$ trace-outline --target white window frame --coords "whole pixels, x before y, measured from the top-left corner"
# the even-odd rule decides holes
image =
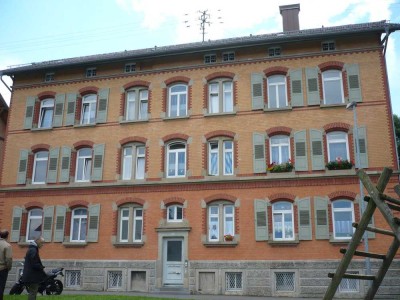
[[[234,61],[235,59],[235,52],[231,51],[232,52],[226,52],[222,53],[222,61],[225,62]]]
[[[43,210],[40,208],[34,208],[30,210],[29,209],[28,215],[26,235],[26,242],[29,242],[34,240],[38,237],[42,235],[41,234],[40,232],[38,236],[32,238],[32,239],[29,238],[30,228],[32,220],[41,220],[41,227],[43,227]],[[40,212],[40,215],[32,215],[33,212]],[[43,229],[40,231],[43,232]]]
[[[293,203],[292,203],[288,201],[279,201],[272,204],[272,211],[273,233],[273,240],[276,241],[290,241],[295,240],[295,233],[294,218],[294,214]],[[291,216],[291,221],[292,219],[291,225],[292,237],[286,237],[285,216],[286,215],[287,215],[290,214]],[[282,238],[280,238],[276,237],[276,229],[277,225],[275,223],[275,215],[279,215],[281,218],[280,217],[280,222],[282,225]],[[281,203],[285,203],[290,204],[290,210],[288,209],[278,209],[275,207]]]
[[[128,242],[129,240],[129,232],[130,214],[130,210],[128,207],[124,207],[119,209],[119,242]],[[126,224],[127,234],[126,238],[123,237],[123,229],[125,226]],[[126,216],[123,215],[127,212],[129,214]]]
[[[32,184],[45,184],[46,182],[47,171],[48,165],[49,155],[48,151],[38,151],[40,152],[36,152],[34,156],[33,173],[32,180]],[[37,181],[35,180],[36,176],[36,172],[38,172],[38,168],[37,165],[39,162],[43,162],[46,161],[46,164],[44,172],[45,172],[44,177],[44,181]],[[43,156],[46,152],[46,157],[37,157],[41,154],[43,154]]]
[[[268,104],[268,108],[273,109],[288,107],[287,83],[287,79],[285,75],[272,75],[267,77],[267,82]],[[280,89],[283,85],[284,91],[285,105],[281,107],[281,104],[279,100],[281,95]],[[271,82],[275,80],[280,80],[276,82]],[[272,89],[273,93],[271,91]]]
[[[340,157],[342,161],[343,160],[350,160],[349,146],[348,139],[348,135],[346,132],[342,131],[334,131],[326,134],[327,145],[328,155],[328,161],[335,161],[338,157],[333,158],[333,160],[331,158],[331,151],[330,146],[331,144],[340,143],[346,143],[346,156],[348,157]],[[339,134],[346,136],[344,137],[346,138],[336,138],[335,140],[334,135]]]
[[[222,168],[222,175],[234,175],[234,144],[233,140],[224,140],[220,139],[218,140],[210,140],[208,143],[208,147],[209,151],[208,156],[208,174],[211,176],[220,176],[220,171]],[[230,165],[231,172],[227,172],[226,157],[229,154],[231,154],[231,167]],[[213,163],[212,156],[216,156],[216,168],[213,168],[214,164]],[[231,149],[227,148],[227,144],[231,144]],[[218,148],[213,148],[216,144]]]
[[[143,239],[143,208],[141,208],[135,207],[133,210],[133,241],[136,242],[141,242]],[[136,231],[137,221],[140,221],[141,226],[140,233],[140,238],[136,238],[135,233],[136,235]],[[138,215],[139,210],[141,213],[141,215]]]
[[[323,96],[323,100],[325,105],[330,105],[343,104],[344,102],[343,80],[342,75],[342,71],[334,69],[330,69],[323,72],[322,73]],[[337,91],[338,95],[336,95],[340,101],[336,101],[332,103],[327,103],[326,91],[327,90],[326,85],[326,84],[330,82],[338,82],[338,84],[340,91]],[[335,74],[338,76],[331,77],[327,75]]]
[[[280,56],[281,54],[281,47],[270,47],[268,50],[268,56],[271,57]]]
[[[137,243],[143,241],[143,214],[144,212],[143,207],[135,205],[124,205],[118,209],[118,242],[123,243]],[[127,224],[127,239],[123,239],[122,235],[122,231],[123,223]],[[140,224],[140,237],[136,239],[135,233],[136,235],[136,228],[138,221]],[[123,216],[123,211],[128,212],[128,216]],[[140,216],[139,214],[140,211]]]
[[[288,148],[288,160],[292,159],[291,158],[290,139],[290,137],[285,135],[275,135],[270,138],[270,163],[282,164],[288,162],[283,160],[283,148],[286,147]],[[279,160],[277,161],[273,161],[273,156],[272,154],[273,148],[278,148],[279,154]],[[285,139],[288,141],[284,143],[281,142],[277,143],[273,141],[278,140],[279,139]]]
[[[126,64],[125,65],[124,72],[127,73],[132,73],[136,71],[136,63],[128,63]]]
[[[97,95],[95,94],[88,94],[83,97],[82,102],[81,113],[81,117],[80,124],[82,125],[95,124],[96,122],[96,117],[97,99]],[[92,119],[92,114],[94,114],[93,118]]]
[[[209,64],[216,63],[217,61],[217,55],[215,54],[207,54],[205,55],[204,56],[204,62],[205,64]]]
[[[93,154],[91,148],[82,148],[77,151],[76,166],[75,182],[90,182],[92,173],[93,161],[93,157],[92,159]],[[83,164],[81,178],[83,179],[78,179],[79,171],[79,164]],[[85,150],[89,150],[90,151],[90,155],[84,155],[81,153]],[[90,171],[88,175],[88,177],[86,173],[86,169]],[[90,166],[87,165],[90,163]]]
[[[130,89],[126,91],[125,110],[125,121],[142,121],[148,119],[148,109],[149,95],[149,91],[147,87],[136,87]],[[133,107],[133,112],[128,108]]]
[[[179,83],[180,84],[175,84],[169,87],[168,90],[168,115],[170,118],[187,116],[188,112],[188,86],[187,84]],[[176,99],[176,111],[172,111],[172,99],[175,95]],[[184,102],[185,109],[183,113],[180,112],[181,102]],[[178,88],[180,87],[184,87],[186,89],[183,91],[173,91],[174,88]]]
[[[90,67],[92,68],[87,68],[85,74],[86,74],[86,78],[88,78],[95,77],[97,74],[97,69],[94,67]]]
[[[223,79],[219,79],[213,80],[208,83],[208,110],[209,114],[230,113],[234,111],[234,104],[233,83],[232,79],[221,78]],[[218,87],[214,90],[213,87]]]
[[[182,222],[183,220],[183,206],[181,205],[171,205],[167,207],[167,221],[173,223]],[[179,219],[178,215],[178,211],[180,210],[180,214],[181,216]]]
[[[71,220],[70,237],[70,241],[73,242],[85,242],[87,237],[88,225],[88,211],[86,207],[78,207],[74,209],[73,208],[71,215]],[[78,238],[74,239],[73,235],[74,231],[74,220],[78,220],[78,229],[77,227],[78,233]],[[82,223],[85,219],[86,221],[85,237],[83,240],[82,235],[83,234],[81,230],[82,228]],[[83,211],[87,211],[86,212],[85,216],[84,214],[76,215],[77,210]]]
[[[349,228],[350,227],[353,234],[355,229],[351,226],[355,219],[354,206],[354,205],[353,201],[345,199],[340,199],[338,200],[332,201],[332,219],[333,227],[334,239],[343,240],[348,240],[352,238],[352,235],[347,237],[339,237],[338,238],[336,229],[337,225],[336,224],[335,213],[345,212],[347,213],[351,212],[352,221],[351,219]],[[350,207],[342,208],[335,208],[335,204],[341,203],[339,202],[346,203],[351,203]]]
[[[145,178],[146,150],[144,144],[132,144],[128,145],[125,145],[122,150],[122,180],[130,180],[134,179],[139,180]],[[143,159],[143,172],[139,172],[139,164]],[[125,154],[130,149],[131,154]]]
[[[329,51],[333,51],[336,50],[336,45],[334,41],[323,41],[321,44],[321,50],[325,52]]]
[[[172,142],[167,145],[167,153],[166,157],[167,161],[166,166],[166,177],[169,178],[181,178],[186,176],[187,153],[187,144],[184,142]],[[184,153],[184,174],[179,174],[179,157],[181,153]],[[173,166],[173,174],[170,175],[170,158],[171,154],[174,158],[175,162]],[[183,146],[182,148],[172,149],[171,148],[171,147],[179,145]]]
[[[234,204],[230,203],[214,203],[209,205],[208,205],[207,209],[208,213],[208,222],[207,226],[208,230],[208,240],[211,242],[222,242],[225,235],[229,234],[233,236],[235,235],[235,208]],[[232,219],[232,230],[228,230],[228,218]],[[211,225],[215,225],[215,229],[213,232],[211,229]],[[227,212],[228,208],[232,210],[232,213]],[[215,210],[216,213],[211,211]],[[214,235],[213,233],[217,233]]]
[[[52,127],[54,111],[54,106],[55,102],[53,98],[49,98],[42,100],[40,106],[40,112],[39,117],[38,128],[50,128]],[[46,114],[47,111],[51,111],[51,118],[50,125],[48,126],[43,126],[44,116],[45,118]]]

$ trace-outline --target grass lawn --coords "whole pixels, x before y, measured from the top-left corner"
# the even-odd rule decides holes
[[[42,299],[63,300],[129,300],[164,300],[167,298],[160,298],[140,296],[135,296],[101,295],[67,295],[47,296],[43,296],[44,298],[43,299],[41,295],[37,295],[37,299]],[[27,294],[22,294],[24,295],[4,295],[4,299],[7,300],[22,300],[22,299],[26,300],[27,298]],[[168,298],[171,299],[173,298]]]

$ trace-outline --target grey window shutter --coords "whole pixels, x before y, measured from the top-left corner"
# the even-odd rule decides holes
[[[18,207],[14,207],[13,209],[12,222],[11,232],[10,241],[13,242],[19,242],[20,237],[20,233],[22,217],[22,212],[23,212],[22,208]]]
[[[307,147],[306,130],[302,130],[294,133],[295,151],[295,170],[298,171],[307,171],[308,169]]]
[[[258,109],[263,109],[264,107],[264,101],[263,92],[264,94],[263,87],[263,74],[261,73],[253,73],[251,74],[251,78],[252,108],[253,110]]]
[[[57,94],[55,98],[55,105],[53,123],[53,127],[58,127],[62,126],[64,109],[65,98],[65,94]]]
[[[254,201],[255,223],[255,235],[256,241],[267,241],[268,239],[268,224],[267,201],[259,199],[255,199]]]
[[[362,102],[362,98],[359,74],[359,65],[357,64],[346,64],[345,67],[347,74],[348,86],[349,98],[349,102],[355,101],[358,102]]]
[[[70,178],[70,168],[71,152],[71,148],[63,146],[61,152],[61,158],[60,165],[61,169],[59,182],[69,182]]]
[[[75,119],[76,101],[77,97],[76,93],[68,93],[67,96],[67,105],[66,120],[65,124],[66,126],[70,126],[75,124]]]
[[[306,68],[306,77],[307,95],[307,99],[308,105],[320,105],[320,95],[319,91],[318,72],[318,68]]]
[[[324,170],[325,168],[324,155],[323,142],[323,138],[322,131],[318,130],[311,129],[310,132],[311,154],[312,170]]]
[[[298,237],[299,235],[299,240],[312,240],[312,228],[311,223],[310,198],[302,198],[304,199],[300,199],[297,201],[298,211],[298,226],[299,230]]]
[[[289,74],[290,74],[291,86],[291,103],[292,107],[304,106],[304,101],[302,83],[302,69],[297,69],[295,70],[291,70]]]
[[[107,108],[108,106],[109,88],[104,88],[106,89],[100,89],[98,95],[98,103],[97,110],[96,123],[105,123],[107,119]]]
[[[55,223],[54,237],[53,241],[56,242],[63,242],[64,240],[64,230],[65,226],[66,210],[67,210],[65,206],[56,206],[56,210],[55,217],[56,218]]]
[[[366,131],[366,127],[358,127],[359,150],[360,158],[360,166],[361,167],[357,166],[357,159],[356,162],[356,167],[359,168],[368,168],[368,157],[367,144]],[[356,149],[357,145],[355,138],[355,135],[353,134],[354,145],[354,149]]]
[[[253,172],[256,173],[266,173],[265,148],[265,138],[264,134],[257,133],[253,133]]]
[[[27,167],[28,163],[28,159],[29,151],[27,150],[20,150],[19,164],[18,169],[17,180],[17,184],[24,184],[26,183]]]
[[[329,239],[329,227],[328,206],[328,200],[327,198],[319,197],[314,197],[314,203],[315,229],[315,233],[316,239]]]
[[[97,205],[89,205],[88,212],[89,210],[89,222],[88,227],[87,242],[97,242],[98,240],[99,219],[100,215],[100,204],[95,204]]]
[[[24,129],[31,129],[32,127],[33,122],[34,110],[35,105],[36,97],[30,96],[28,96],[26,102],[26,107],[24,123]]]
[[[43,226],[42,235],[46,242],[51,242],[52,238],[53,221],[54,207],[55,206],[47,206],[45,207],[44,208],[44,215]]]
[[[55,183],[57,182],[58,164],[59,152],[60,152],[58,147],[50,150],[49,155],[49,160],[47,174],[47,183]]]
[[[104,152],[105,145],[103,144],[98,144],[93,146],[93,169],[91,181],[101,181],[102,179],[103,168]]]

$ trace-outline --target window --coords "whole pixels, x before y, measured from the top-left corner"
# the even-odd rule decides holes
[[[86,241],[87,229],[87,209],[85,208],[77,208],[72,211],[71,224],[71,242],[84,242]]]
[[[321,47],[322,51],[334,51],[335,49],[335,42],[331,41],[325,41],[327,42],[322,42]]]
[[[240,272],[228,272],[225,274],[226,278],[226,285],[225,287],[226,291],[240,291],[243,289],[242,280],[242,273]]]
[[[95,77],[97,72],[96,73],[96,68],[87,68],[86,71],[86,76],[87,78],[94,77]]]
[[[222,79],[214,81],[209,83],[209,113],[213,114],[214,113],[220,113],[233,112],[233,82],[229,79]]]
[[[288,136],[282,135],[277,135],[270,138],[270,163],[280,164],[285,163],[289,161],[291,157],[290,152],[290,140]]]
[[[52,126],[53,119],[54,103],[54,99],[46,99],[41,101],[39,118],[39,122],[38,127],[41,128],[51,128]]]
[[[75,178],[77,182],[86,182],[90,181],[91,176],[92,164],[92,149],[88,148],[83,148],[79,150],[78,151],[78,152],[76,164],[76,174]]]
[[[134,206],[124,206],[119,209],[119,242],[124,243],[142,242],[143,228],[143,209],[140,207]]]
[[[328,105],[335,104],[339,104],[344,103],[343,85],[342,78],[342,72],[338,70],[327,70],[322,73],[323,87],[324,104]]]
[[[35,184],[44,184],[46,181],[47,172],[48,156],[48,151],[40,151],[36,153],[35,152],[34,159],[33,170],[33,174],[32,183]]]
[[[50,73],[46,73],[45,76],[44,80],[45,82],[49,82],[54,81],[54,79],[55,73],[51,72]]]
[[[179,117],[186,116],[187,114],[187,101],[188,89],[187,85],[183,84],[176,84],[178,85],[174,85],[169,88],[169,96],[168,113],[169,117]]]
[[[109,271],[108,274],[108,288],[121,288],[122,286],[122,271]]]
[[[209,141],[209,175],[217,176],[220,175],[233,175],[233,141],[229,140],[228,141],[220,140],[215,141]]]
[[[144,179],[145,173],[145,149],[144,145],[138,144],[133,144],[131,145],[127,145],[123,147],[122,175],[122,180],[140,179]]]
[[[268,51],[268,55],[271,57],[276,56],[280,56],[281,54],[281,48],[279,47],[271,47],[273,48],[269,48]]]
[[[212,242],[221,242],[224,240],[224,236],[229,234],[230,235],[235,236],[234,227],[234,204],[229,204],[222,203],[220,204],[213,204],[208,207],[208,240]]]
[[[338,131],[336,132],[331,132],[327,134],[328,156],[329,161],[344,160],[349,160],[348,136],[347,133]]]
[[[339,292],[359,292],[359,281],[358,279],[354,279],[342,278],[342,279],[339,286]],[[350,274],[354,274],[358,275],[360,273],[357,271],[347,271],[346,273]]]
[[[136,70],[136,64],[134,63],[128,63],[130,64],[126,64],[125,67],[125,73],[129,73],[137,71]]]
[[[267,78],[268,86],[268,107],[271,108],[280,108],[287,107],[288,105],[287,99],[286,80],[286,76],[282,75],[272,75]]]
[[[222,61],[225,62],[230,61],[234,61],[235,59],[235,53],[233,52],[226,52],[228,53],[223,53],[222,56]]]
[[[208,64],[213,63],[217,62],[216,61],[216,54],[207,54],[209,55],[205,55],[204,58],[204,63]]]
[[[172,143],[167,146],[167,177],[184,177],[186,174],[186,144],[179,142],[174,142],[176,143]]]
[[[183,207],[180,205],[170,205],[167,209],[167,218],[168,222],[182,222],[183,218]]]
[[[77,270],[66,270],[65,273],[65,283],[66,287],[80,287],[81,285],[81,271]]]
[[[43,213],[42,209],[38,208],[34,208],[36,209],[31,209],[28,214],[27,226],[26,241],[32,241],[41,236],[42,230]]]
[[[273,220],[273,240],[294,240],[294,225],[293,206],[290,202],[280,201],[273,204],[272,208]]]
[[[125,119],[128,121],[143,120],[147,120],[148,106],[148,88],[135,88],[127,91],[126,96],[126,108]]]
[[[82,102],[82,107],[80,124],[82,125],[89,124],[94,124],[96,120],[96,113],[97,99],[97,95],[93,94],[92,94],[84,96]]]
[[[294,292],[295,290],[295,273],[293,272],[275,272],[275,285],[276,291],[285,292]]]
[[[352,237],[353,231],[352,223],[354,222],[354,211],[353,202],[349,200],[337,200],[332,202],[332,215],[333,223],[334,239],[349,239]]]

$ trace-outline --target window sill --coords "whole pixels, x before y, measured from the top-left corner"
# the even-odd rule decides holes
[[[288,172],[272,172],[268,171],[267,174],[268,177],[275,178],[280,178],[295,177],[295,170],[293,169],[292,171]]]
[[[352,169],[346,169],[330,170],[326,169],[326,174],[331,175],[355,175],[356,173],[355,168],[350,168]]]
[[[72,127],[76,128],[88,128],[95,127],[96,125],[96,123],[92,123],[94,124],[77,124]]]
[[[349,243],[351,240],[351,238],[347,239],[338,239],[330,238],[329,242],[332,244],[337,245],[345,245],[349,244]]]
[[[208,242],[203,242],[203,245],[208,248],[212,248],[219,247],[224,248],[235,247],[239,245],[238,241],[234,240],[232,241],[228,241],[216,242],[212,242],[206,241]]]
[[[320,107],[323,108],[329,108],[340,107],[344,107],[348,104],[344,102],[343,103],[327,104],[320,104]]]
[[[287,107],[277,108],[271,108],[265,107],[264,110],[266,112],[272,112],[287,111],[291,111],[292,109],[292,107],[290,106],[285,106]]]
[[[208,113],[208,112],[203,115],[206,117],[211,117],[226,116],[232,116],[236,115],[236,112],[230,112],[214,113]]]
[[[184,116],[180,116],[172,117],[164,117],[163,119],[164,121],[177,120],[185,119],[189,119],[191,117],[188,115]]]
[[[48,131],[52,130],[54,128],[52,127],[48,127],[44,128],[32,128],[31,131],[33,132]]]
[[[266,242],[272,246],[295,246],[299,245],[299,240],[297,239],[295,240],[286,240],[288,241],[280,240],[279,241],[273,240],[269,240]]]
[[[148,122],[149,120],[147,117],[146,119],[136,120],[121,120],[119,123],[122,125],[126,124],[139,123]]]
[[[89,244],[86,242],[63,242],[62,245],[67,248],[82,248],[87,246]]]
[[[144,246],[144,242],[125,242],[114,242],[113,245],[114,247],[119,248],[140,248]]]

